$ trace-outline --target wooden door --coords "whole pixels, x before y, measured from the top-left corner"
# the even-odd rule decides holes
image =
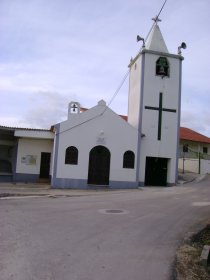
[[[89,158],[89,163],[88,180],[88,184],[101,185],[109,185],[110,162],[110,153],[108,149],[106,147],[102,146],[96,146],[90,151]]]

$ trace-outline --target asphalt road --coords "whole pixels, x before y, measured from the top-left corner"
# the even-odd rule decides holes
[[[0,280],[138,280],[167,280],[171,278],[171,270],[174,260],[176,249],[187,233],[194,231],[210,217],[210,178],[198,183],[193,183],[182,186],[169,188],[146,188],[142,190],[99,192],[87,196],[65,197],[32,197],[4,199],[0,199]]]

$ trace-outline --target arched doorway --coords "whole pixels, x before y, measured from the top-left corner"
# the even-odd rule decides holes
[[[89,154],[89,161],[88,180],[88,184],[103,185],[109,185],[110,162],[110,158],[111,156],[110,151],[105,147],[100,145],[93,148],[92,148]]]

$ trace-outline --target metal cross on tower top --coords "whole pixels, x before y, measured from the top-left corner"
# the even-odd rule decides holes
[[[159,15],[155,15],[157,16],[151,19],[155,22],[154,23],[158,24],[157,23],[162,20],[159,19],[159,17],[160,15],[167,1],[168,0],[165,0],[158,14]]]
[[[161,19],[159,19],[159,16],[155,16],[155,17],[151,19],[156,23],[161,22]]]

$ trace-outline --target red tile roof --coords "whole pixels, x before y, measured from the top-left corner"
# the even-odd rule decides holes
[[[128,117],[124,115],[118,115],[126,121],[128,120]]]
[[[209,143],[210,145],[210,138],[199,133],[188,128],[182,127],[180,127],[180,139],[183,140],[195,141],[196,142]]]

